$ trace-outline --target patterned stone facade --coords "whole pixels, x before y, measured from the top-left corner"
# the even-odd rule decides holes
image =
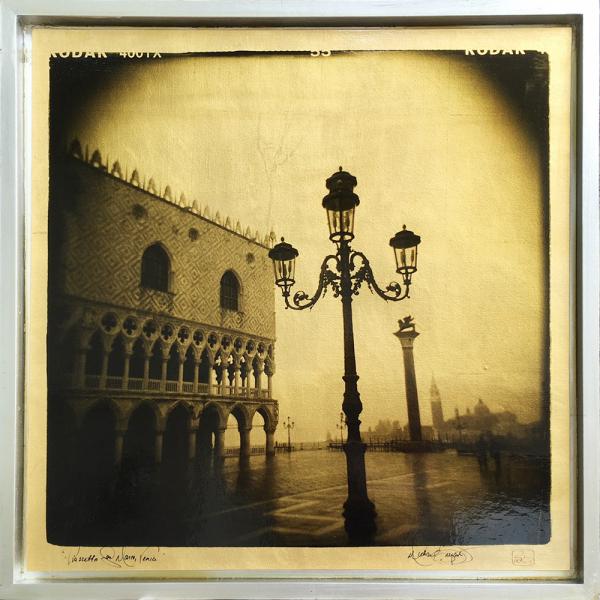
[[[196,214],[190,208],[179,206],[76,158],[70,158],[67,166],[63,218],[64,234],[57,275],[57,283],[64,294],[113,306],[170,316],[256,336],[272,342],[275,337],[274,301],[272,266],[266,246]],[[140,283],[141,261],[144,249],[156,242],[160,243],[169,255],[171,266],[169,292],[163,292],[144,288]],[[241,285],[239,311],[221,309],[219,294],[221,277],[226,270],[234,271]]]
[[[119,467],[124,454],[130,464],[144,410],[153,417],[144,427],[154,440],[150,454],[158,464],[163,454],[163,432],[169,440],[187,438],[186,459],[192,459],[210,449],[219,457],[224,457],[224,433],[231,415],[237,423],[240,437],[240,457],[252,453],[249,434],[256,414],[263,416],[266,454],[274,453],[274,434],[278,420],[278,404],[273,395],[275,325],[273,273],[268,251],[275,234],[262,238],[232,227],[228,218],[223,226],[217,213],[214,219],[183,200],[173,203],[168,186],[160,195],[152,182],[141,185],[136,170],[126,181],[117,162],[110,171],[96,151],[88,161],[77,152],[53,164],[50,212],[48,353],[49,417],[49,453],[63,458],[49,460],[50,471],[59,473],[67,455],[79,452],[76,448],[98,433],[100,417],[113,423],[101,434],[112,450],[111,462]],[[142,284],[142,258],[146,250],[159,244],[169,258],[166,291]],[[233,273],[236,283],[234,308],[222,299],[222,276]],[[57,453],[50,450],[70,438],[75,445]]]

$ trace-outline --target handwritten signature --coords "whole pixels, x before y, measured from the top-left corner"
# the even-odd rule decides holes
[[[78,547],[71,550],[62,549],[62,552],[68,566],[87,564],[104,564],[109,565],[114,568],[133,568],[142,565],[149,565],[157,563],[162,555],[160,547],[133,548],[123,547],[102,547],[95,549]]]
[[[427,547],[420,549],[412,548],[407,557],[412,560],[417,564],[421,566],[431,566],[437,564],[454,566],[473,561],[473,557],[466,549],[458,547],[445,547],[439,546],[434,548]]]

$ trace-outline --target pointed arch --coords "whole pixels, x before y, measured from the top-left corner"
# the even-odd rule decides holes
[[[163,462],[166,472],[173,472],[184,468],[187,462],[189,445],[188,438],[188,434],[190,422],[190,413],[189,408],[182,402],[178,403],[169,411],[163,440]]]
[[[188,382],[193,382],[194,378],[195,362],[195,354],[194,350],[193,345],[190,345],[186,351],[183,369],[183,381]]]
[[[130,359],[130,368],[129,372],[130,378],[135,378],[139,379],[143,378],[144,374],[145,354],[146,356],[144,343],[141,337],[136,339],[133,345],[132,352]]]
[[[155,453],[155,435],[157,419],[156,411],[149,402],[142,402],[135,409],[130,416],[128,422],[128,427],[124,439],[124,444],[122,469],[136,471],[142,468],[148,468],[154,463]]]
[[[204,407],[200,417],[199,426],[197,437],[197,456],[201,458],[206,457],[212,452],[214,446],[213,441],[216,434],[217,430],[223,429],[226,425],[226,418],[217,404],[209,401]]]
[[[265,405],[261,405],[254,411],[262,416],[264,423],[264,427],[265,431],[272,430],[275,420],[273,415],[270,409]]]
[[[149,378],[151,379],[160,380],[162,377],[162,348],[160,340],[156,340],[153,345],[152,350],[152,354],[150,358],[149,365]]]
[[[173,343],[169,351],[169,356],[167,364],[167,380],[172,381],[177,381],[179,374],[179,351],[176,343]]]
[[[119,333],[113,341],[109,355],[108,361],[107,374],[109,376],[122,377],[124,373],[125,351],[125,347],[123,335]]]
[[[232,414],[238,424],[238,428],[246,429],[252,427],[252,416],[247,409],[242,403],[235,403],[229,412],[228,417]]]
[[[209,375],[211,367],[210,364],[208,352],[206,348],[204,348],[201,355],[201,360],[199,370],[199,382],[205,384],[209,382]]]

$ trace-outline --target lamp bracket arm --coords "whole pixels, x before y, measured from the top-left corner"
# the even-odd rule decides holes
[[[377,284],[368,258],[362,252],[353,250],[350,256],[350,267],[353,272],[352,277],[352,293],[357,295],[362,282],[366,283],[370,291],[375,293],[386,301],[399,301],[408,297],[409,291],[409,285],[405,283],[404,288],[398,282],[392,281],[384,290]]]
[[[328,287],[332,287],[334,297],[338,297],[341,292],[340,281],[340,277],[337,273],[338,269],[338,258],[334,255],[327,255],[323,261],[320,269],[319,282],[315,294],[311,297],[303,291],[297,291],[290,300],[290,296],[289,292],[284,296],[286,308],[294,310],[302,310],[313,307],[321,297],[325,295]],[[333,269],[329,266],[330,260],[334,262]]]

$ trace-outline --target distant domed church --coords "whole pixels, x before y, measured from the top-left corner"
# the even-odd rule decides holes
[[[509,411],[504,411],[493,413],[484,401],[480,397],[473,407],[467,407],[466,414],[460,415],[456,407],[454,417],[446,420],[444,419],[441,394],[433,377],[430,389],[430,400],[432,415],[432,422],[434,430],[434,436],[440,439],[459,436],[476,439],[481,433],[493,433],[499,435],[510,435],[519,436],[523,435],[525,430],[523,425],[518,423],[515,414]]]
[[[473,413],[476,418],[487,418],[491,414],[490,410],[480,397],[473,409]]]

